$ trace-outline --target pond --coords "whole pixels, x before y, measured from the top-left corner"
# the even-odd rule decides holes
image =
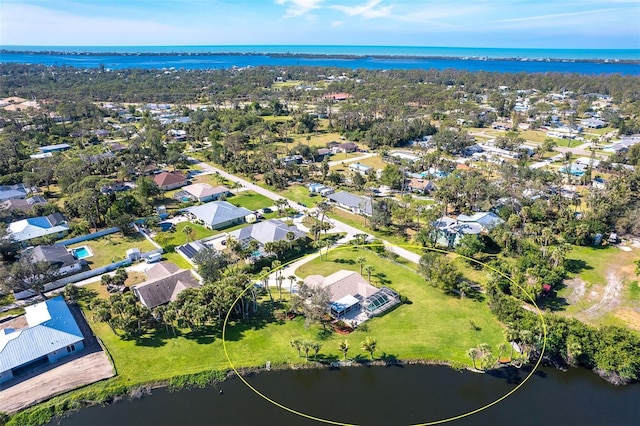
[[[390,366],[311,370],[295,370],[259,373],[246,379],[254,388],[282,406],[316,417],[337,422],[372,425],[398,425],[431,422],[460,415],[479,409],[511,391],[522,381],[528,372],[511,368],[501,369],[491,374],[479,374],[466,371],[458,372],[444,366]],[[458,419],[449,424],[462,425],[535,425],[539,424],[552,425],[637,425],[640,417],[640,385],[621,387],[610,385],[588,370],[573,369],[566,373],[542,367],[518,390],[503,401],[469,416]],[[61,420],[59,424],[64,426],[141,425],[318,425],[319,421],[294,414],[265,400],[236,378],[210,388],[178,391],[173,393],[165,389],[154,390],[152,395],[136,400],[129,400],[103,407],[86,408]]]

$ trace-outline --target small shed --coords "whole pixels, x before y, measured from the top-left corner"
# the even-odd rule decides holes
[[[133,262],[139,260],[141,257],[141,253],[139,248],[131,248],[126,251],[126,257]]]
[[[254,213],[245,216],[246,223],[254,223],[257,221],[257,217],[256,214],[252,214]]]

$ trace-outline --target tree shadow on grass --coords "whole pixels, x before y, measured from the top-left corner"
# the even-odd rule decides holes
[[[567,272],[577,274],[585,270],[591,270],[594,268],[588,264],[584,260],[576,259],[566,259],[564,263],[565,268]]]
[[[225,340],[230,341],[240,341],[244,336],[246,331],[251,330],[261,330],[271,323],[277,322],[272,310],[260,307],[257,314],[246,319],[230,320],[227,324],[225,336]],[[222,330],[222,326],[219,327],[219,337],[221,337]]]
[[[333,362],[338,361],[340,360],[337,355],[332,355],[318,354],[317,356],[313,357],[314,360],[321,363],[325,364],[329,364]]]
[[[183,335],[186,339],[194,341],[199,344],[208,344],[213,343],[216,339],[221,337],[221,331],[219,327],[215,326],[207,326],[203,327],[200,327],[189,332]]]
[[[387,286],[391,284],[391,280],[388,279],[386,274],[382,272],[378,272],[373,275],[377,278],[376,279],[380,285]]]
[[[136,346],[151,347],[161,347],[167,344],[166,340],[172,337],[172,336],[167,335],[165,330],[156,329],[152,332],[139,336],[133,336],[130,338],[123,337],[122,340],[134,340]]]

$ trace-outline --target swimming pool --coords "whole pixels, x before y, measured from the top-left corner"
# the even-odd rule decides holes
[[[86,246],[81,246],[83,247],[79,247],[72,249],[71,248],[71,253],[78,259],[82,259],[93,256],[93,254],[90,249]]]

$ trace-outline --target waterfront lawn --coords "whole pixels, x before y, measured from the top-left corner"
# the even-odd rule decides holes
[[[229,324],[227,332],[227,350],[235,367],[264,366],[268,360],[274,365],[301,364],[305,362],[290,345],[291,340],[298,338],[322,343],[320,358],[326,360],[341,359],[337,343],[346,339],[350,345],[349,358],[368,356],[360,349],[360,343],[367,335],[376,338],[378,342],[376,357],[393,356],[402,359],[422,358],[451,361],[471,365],[465,353],[471,347],[487,342],[494,347],[503,341],[501,328],[484,302],[447,296],[437,289],[429,286],[412,270],[385,260],[368,250],[348,248],[330,251],[328,262],[317,258],[299,268],[298,275],[321,274],[326,275],[341,269],[360,270],[355,260],[360,256],[366,257],[366,264],[376,265],[371,280],[377,285],[387,285],[410,299],[411,303],[402,305],[380,317],[368,321],[365,326],[348,335],[324,335],[320,326],[305,327],[303,317],[282,321],[274,319],[268,300],[260,303],[260,314],[246,322]],[[94,323],[90,311],[85,311],[95,333],[102,340],[112,356],[118,372],[118,380],[127,385],[165,380],[177,375],[196,373],[212,369],[226,370],[229,366],[224,353],[220,327],[209,327],[196,332],[186,329],[180,329],[176,338],[162,327],[137,339],[123,339],[115,334],[106,323]]]
[[[360,353],[359,343],[367,334],[377,339],[380,350],[401,359],[409,359],[422,358],[453,361],[470,365],[470,361],[466,354],[467,350],[482,343],[488,343],[494,348],[504,340],[501,326],[491,313],[485,302],[448,296],[438,289],[427,285],[424,279],[410,269],[383,259],[368,250],[357,250],[350,248],[330,251],[328,262],[317,258],[299,268],[296,273],[300,277],[316,274],[327,275],[341,269],[359,271],[359,265],[355,260],[361,256],[366,258],[365,265],[369,264],[375,267],[371,277],[374,286],[386,285],[409,299],[412,304],[404,304],[380,317],[374,318],[366,322],[367,333],[356,332],[346,336],[354,353]],[[328,349],[335,353],[335,348]]]
[[[227,201],[232,204],[237,206],[244,207],[250,210],[255,211],[265,207],[269,207],[274,205],[274,201],[260,194],[256,193],[252,191],[244,191],[236,195],[227,198]]]
[[[91,268],[95,268],[107,265],[125,258],[127,250],[133,248],[139,248],[142,253],[157,249],[141,235],[137,233],[125,236],[120,233],[114,233],[103,237],[74,244],[65,247],[69,249],[84,246],[88,246],[94,255],[85,259]]]

